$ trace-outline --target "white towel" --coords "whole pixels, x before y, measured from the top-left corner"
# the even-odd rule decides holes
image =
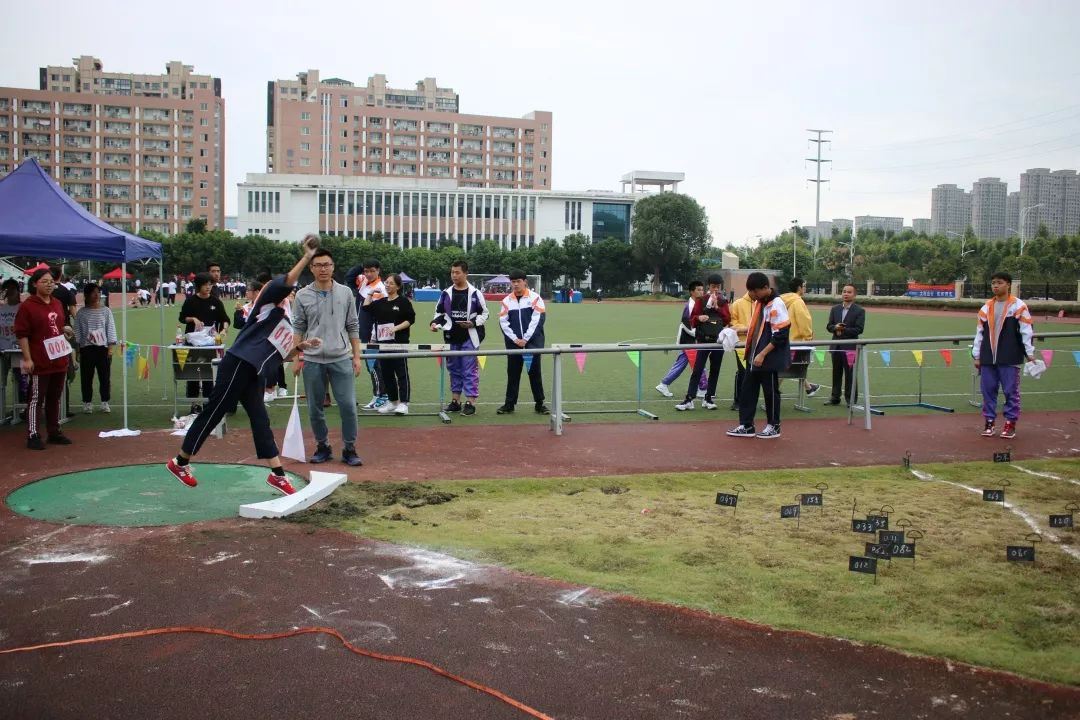
[[[721,332],[718,341],[722,344],[725,351],[730,352],[734,350],[738,342],[738,334],[733,328],[724,328]]]

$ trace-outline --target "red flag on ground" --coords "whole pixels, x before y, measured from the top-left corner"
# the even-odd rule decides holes
[[[943,358],[947,367],[951,367],[952,363],[952,351],[948,349],[941,349],[939,351]]]

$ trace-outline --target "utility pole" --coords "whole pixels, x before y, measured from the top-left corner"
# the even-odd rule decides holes
[[[828,133],[832,133],[834,131],[819,129],[808,129],[807,132],[816,134],[817,138],[808,138],[809,142],[817,143],[817,158],[806,158],[806,160],[816,163],[816,178],[808,178],[808,181],[816,183],[816,201],[815,224],[813,250],[815,262],[816,260],[820,241],[818,228],[820,224],[820,196],[821,184],[830,180],[821,180],[821,163],[832,161],[827,159],[822,159],[822,144],[832,142],[822,138],[823,134]]]
[[[797,231],[798,227],[798,219],[791,220],[792,228],[793,252],[793,266],[792,277],[797,277],[797,253],[798,235]]]

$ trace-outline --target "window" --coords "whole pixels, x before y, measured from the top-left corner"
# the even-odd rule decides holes
[[[303,151],[310,151],[310,143],[306,142],[302,142],[301,144],[300,142],[300,149]]]
[[[301,112],[301,116],[300,118],[302,121],[311,119],[311,113],[307,111],[303,111],[305,112]]]
[[[200,103],[200,110],[203,111],[207,111],[208,109],[208,104],[206,103]],[[205,88],[205,83],[204,86]]]
[[[202,207],[208,207],[208,199],[204,197],[203,197],[199,199],[199,206]]]
[[[346,160],[341,160],[340,163],[340,167],[343,169],[347,169],[348,165],[348,161]]]
[[[201,189],[205,189],[209,186],[208,185],[207,181],[200,181],[199,184],[199,188]]]
[[[310,128],[305,126],[306,127],[301,127],[301,133],[299,133],[303,136],[310,136]]]
[[[300,166],[303,167],[310,167],[310,159],[305,157],[301,158],[300,159]]]

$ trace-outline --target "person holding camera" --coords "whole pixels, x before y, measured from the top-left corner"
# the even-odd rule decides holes
[[[701,311],[692,318],[696,343],[701,344],[718,344],[721,331],[731,323],[731,317],[726,296],[723,290],[723,280],[719,275],[713,274],[708,277],[709,290],[706,296],[698,301],[701,305]],[[678,411],[694,410],[694,399],[707,361],[709,364],[709,379],[702,405],[705,410],[715,410],[717,406],[714,402],[717,384],[724,353],[723,349],[697,351],[693,370],[684,401],[675,406]]]

